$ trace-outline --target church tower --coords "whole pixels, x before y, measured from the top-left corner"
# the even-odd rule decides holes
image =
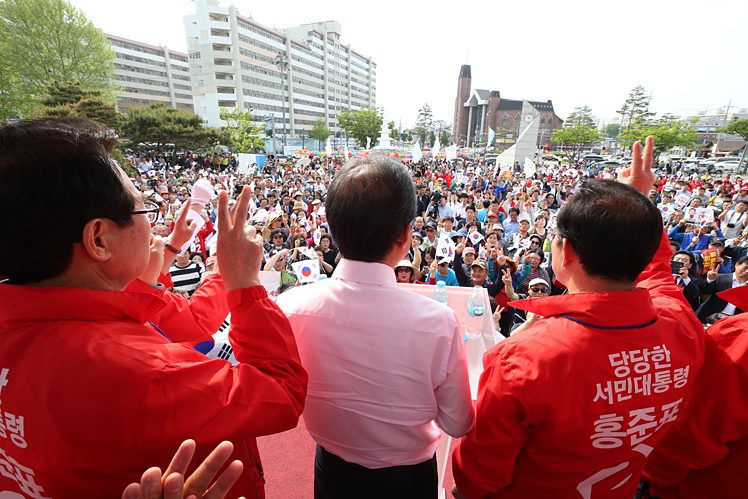
[[[461,145],[460,139],[467,135],[468,123],[468,109],[464,107],[464,103],[468,100],[471,90],[471,66],[466,64],[461,67],[458,79],[458,83],[453,124],[453,133],[452,140],[454,144]]]

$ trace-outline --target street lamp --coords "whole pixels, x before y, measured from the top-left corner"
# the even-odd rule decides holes
[[[284,145],[286,142],[286,117],[285,108],[284,75],[288,68],[288,59],[286,55],[282,54],[277,54],[275,65],[279,68],[281,75],[282,106],[283,126],[283,132],[282,136]]]

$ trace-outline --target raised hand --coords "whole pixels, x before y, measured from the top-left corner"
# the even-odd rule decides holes
[[[249,195],[245,196],[243,190],[238,199],[235,207],[230,214],[228,208],[228,194],[222,191],[219,196],[219,213],[217,223],[218,229],[217,238],[217,259],[221,270],[221,274],[227,291],[261,285],[259,277],[259,271],[263,256],[263,241],[261,236],[257,234],[253,226],[245,227],[247,219],[247,208],[249,200]]]
[[[183,206],[182,212],[175,222],[174,229],[170,235],[167,243],[176,248],[181,248],[189,239],[193,237],[193,232],[195,228],[196,222],[191,218],[188,219],[188,215],[195,216],[190,214],[191,199],[188,199]]]
[[[632,163],[630,167],[622,170],[619,175],[619,181],[630,185],[646,195],[647,195],[652,186],[655,182],[655,176],[652,170],[654,146],[654,141],[653,136],[648,136],[645,140],[645,145],[643,153],[640,140],[633,144]]]
[[[210,483],[231,454],[234,446],[229,442],[221,442],[192,475],[185,480],[185,473],[194,455],[196,443],[192,440],[186,440],[178,449],[165,473],[161,474],[161,470],[156,467],[148,469],[142,476],[140,483],[130,484],[123,493],[122,499],[223,499],[241,475],[243,468],[241,461],[233,461],[209,489]]]

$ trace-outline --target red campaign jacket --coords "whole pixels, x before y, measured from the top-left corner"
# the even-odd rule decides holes
[[[748,486],[748,398],[745,393],[748,382],[748,316],[741,314],[718,322],[707,330],[705,363],[694,384],[694,396],[681,417],[653,451],[644,470],[644,477],[650,482],[652,494],[662,499],[729,498],[745,497]],[[743,287],[732,290],[748,291]]]
[[[483,356],[484,369],[479,385],[475,426],[453,452],[453,473],[458,490],[469,498],[614,498],[629,499],[634,496],[646,457],[672,424],[703,362],[703,330],[671,276],[669,243],[665,234],[655,257],[642,275],[635,291],[574,294],[524,300],[509,304],[546,317],[531,327],[497,344]],[[663,344],[671,356],[668,362]]]
[[[155,465],[165,470],[179,444],[188,437],[196,440],[198,448],[193,464],[200,462],[221,440],[232,440],[235,450],[230,460],[240,459],[246,470],[229,496],[264,497],[263,477],[255,437],[294,428],[303,409],[307,380],[288,320],[260,286],[230,292],[227,300],[233,315],[230,337],[239,365],[232,367],[226,360],[211,360],[187,346],[169,342],[151,327],[142,325],[165,307],[165,300],[152,294],[55,287],[41,288],[0,284],[0,390],[3,424],[0,433],[0,490],[21,491],[29,497],[67,498],[71,497],[104,498],[120,497],[126,484],[138,481],[144,470]]]
[[[136,279],[127,286],[125,292],[138,292],[152,294],[164,300],[167,304],[148,318],[148,322],[154,325],[173,342],[186,344],[192,346],[204,342],[213,342],[212,334],[216,333],[230,311],[225,287],[219,273],[215,273],[208,275],[189,299],[180,294],[172,293],[163,289],[159,290]],[[169,275],[160,274],[159,281],[167,287],[171,286]]]

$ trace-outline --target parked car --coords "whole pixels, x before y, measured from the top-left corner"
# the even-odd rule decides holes
[[[608,168],[615,169],[621,166],[621,162],[614,160],[605,160],[597,165],[601,168]]]
[[[542,160],[547,161],[559,161],[563,158],[560,156],[549,154],[545,154],[542,156]]]
[[[600,155],[589,154],[582,157],[582,161],[594,161],[599,163],[600,162],[605,161],[605,159]]]

